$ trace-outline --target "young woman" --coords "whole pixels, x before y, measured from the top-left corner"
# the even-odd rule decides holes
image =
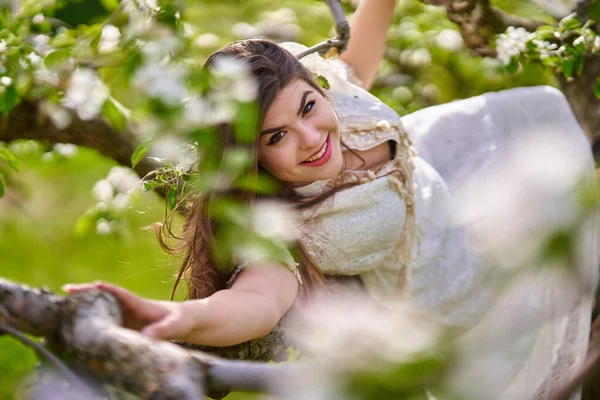
[[[74,292],[95,287],[114,293],[121,302],[125,325],[155,338],[176,340],[212,349],[225,356],[261,360],[271,359],[286,347],[286,312],[327,282],[336,281],[364,292],[380,304],[390,305],[400,298],[411,298],[420,306],[438,313],[442,321],[465,330],[477,324],[482,314],[489,309],[492,295],[482,283],[490,272],[479,259],[463,229],[452,224],[449,211],[452,200],[448,186],[434,168],[415,155],[397,114],[365,91],[372,83],[384,50],[386,33],[395,4],[394,0],[362,0],[351,25],[352,33],[348,48],[337,61],[323,60],[316,56],[298,61],[290,52],[267,40],[255,39],[236,42],[211,56],[207,63],[209,69],[222,57],[233,57],[245,61],[258,84],[258,100],[263,117],[260,131],[252,150],[256,156],[254,171],[261,170],[281,181],[283,189],[277,198],[294,206],[301,222],[297,259],[284,250],[279,258],[237,260],[229,271],[223,272],[215,265],[210,251],[213,239],[213,224],[204,211],[215,198],[224,195],[245,196],[240,193],[209,193],[197,198],[187,217],[183,233],[185,258],[179,275],[189,278],[189,300],[182,302],[166,302],[143,299],[121,288],[104,283],[68,286],[67,291]],[[522,365],[528,366],[522,377],[524,385],[535,392],[546,376],[555,376],[524,356],[509,373],[509,380],[517,376]],[[223,153],[237,144],[229,126],[221,126]],[[561,357],[581,357],[581,342],[578,348],[566,346],[565,354],[544,364],[562,363]],[[332,87],[325,93],[313,79],[313,73],[325,75]],[[524,386],[519,386],[517,398],[523,398]],[[562,343],[560,338],[553,337],[548,343]],[[552,352],[539,347],[543,354]],[[291,51],[301,50],[289,45]]]
[[[271,332],[296,299],[301,287],[306,292],[323,280],[321,271],[304,249],[303,240],[299,243],[301,258],[298,267],[293,260],[283,260],[287,268],[281,268],[281,260],[264,260],[237,271],[235,278],[223,273],[214,265],[210,252],[212,233],[209,219],[203,214],[203,206],[211,200],[209,195],[198,198],[188,216],[184,230],[186,249],[182,272],[188,276],[190,285],[189,300],[184,302],[164,302],[142,299],[125,290],[105,283],[66,286],[69,293],[94,287],[109,291],[118,297],[122,303],[126,326],[140,328],[145,334],[162,339],[174,339],[193,344],[211,346],[229,346],[263,337]],[[258,84],[258,101],[263,114],[262,128],[254,148],[257,155],[257,166],[281,181],[289,189],[279,197],[299,200],[294,188],[305,187],[312,182],[326,180],[339,176],[343,165],[346,170],[373,170],[392,158],[393,147],[385,140],[376,146],[364,151],[342,151],[341,126],[335,111],[322,89],[313,80],[312,74],[291,54],[272,42],[258,39],[235,42],[206,61],[209,68],[220,57],[229,56],[244,60]],[[351,26],[354,34],[341,58],[351,67],[366,89],[371,85],[384,50],[386,35],[396,0],[364,0],[360,5]],[[228,126],[222,126],[223,152],[236,144]],[[330,193],[298,203],[302,209],[322,201]],[[400,198],[398,220],[402,220],[405,207]],[[398,131],[388,135],[399,141]]]

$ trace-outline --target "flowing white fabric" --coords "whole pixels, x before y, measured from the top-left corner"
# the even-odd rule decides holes
[[[466,356],[464,366],[457,374],[460,390],[477,399],[545,399],[551,391],[570,378],[584,361],[589,335],[592,292],[598,279],[598,217],[591,213],[586,220],[578,220],[579,205],[575,200],[577,188],[584,183],[593,183],[593,162],[588,142],[562,93],[550,87],[534,87],[487,94],[470,99],[426,109],[404,117],[403,121],[420,155],[441,174],[455,198],[455,225],[465,227],[472,237],[474,248],[485,253],[494,269],[489,276],[498,279],[512,274],[513,278],[484,318],[461,339]],[[571,264],[561,260],[549,260],[522,271],[536,256],[550,233],[573,227],[577,249]],[[441,284],[437,289],[443,292],[445,288]]]
[[[393,251],[406,215],[407,197],[400,196],[389,180],[376,175],[355,188],[338,192],[331,202],[305,216],[312,238],[306,247],[324,272],[334,274],[359,274],[370,294],[381,301],[390,299],[398,280],[407,279],[412,298],[417,305],[438,314],[444,323],[464,330],[460,338],[462,362],[454,377],[455,389],[466,399],[543,399],[572,376],[585,359],[589,331],[592,294],[598,280],[598,215],[584,212],[577,199],[577,192],[587,184],[594,185],[594,167],[589,145],[562,92],[549,87],[519,88],[428,108],[404,117],[401,125],[378,100],[368,107],[369,97],[365,94],[354,103],[336,99],[337,84],[349,86],[350,75],[339,60],[329,61],[314,55],[302,60],[313,72],[324,75],[333,82],[333,90],[329,93],[341,119],[343,137],[353,143],[368,143],[367,149],[391,137],[379,135],[372,125],[397,127],[399,132],[407,131],[419,156],[414,158],[414,198],[417,229],[422,239],[414,254],[418,256],[408,269],[399,267]],[[555,245],[576,243],[572,256],[540,257],[553,239]],[[317,182],[305,190],[321,190],[326,185]],[[346,93],[361,91],[354,87],[341,90],[343,100]],[[294,53],[302,48],[294,45],[289,47]]]

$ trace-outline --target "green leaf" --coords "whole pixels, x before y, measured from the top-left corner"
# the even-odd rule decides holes
[[[576,13],[572,13],[564,18],[559,22],[558,26],[561,31],[572,30],[576,29],[581,27],[581,22],[577,19],[577,15]]]
[[[3,159],[11,168],[17,172],[21,171],[20,170],[20,164],[18,160],[14,155],[12,152],[11,152],[6,148],[2,147],[1,149],[0,147],[0,159]]]
[[[172,210],[177,206],[177,188],[176,186],[172,186],[169,190],[167,194],[167,198],[169,209]]]
[[[151,138],[147,138],[143,140],[142,140],[135,150],[131,157],[132,168],[136,168],[135,167],[143,158],[148,151],[150,142],[151,142]]]
[[[315,82],[322,88],[326,90],[330,89],[330,85],[327,79],[321,75],[315,75],[314,78]]]
[[[0,178],[0,198],[3,198],[5,194],[5,189],[3,181]]]
[[[144,181],[143,184],[143,189],[146,191],[151,191],[158,187],[160,184],[159,182],[155,181]]]
[[[20,102],[20,99],[14,86],[15,85],[10,86],[5,88],[0,95],[0,114],[6,114]]]
[[[259,119],[259,108],[257,104],[253,103],[239,103],[238,111],[234,120],[234,131],[237,141],[242,144],[250,144],[254,142],[257,136],[259,127],[258,125]]]
[[[594,94],[595,92],[596,97],[600,99],[600,76],[599,76],[596,81],[594,85]]]
[[[75,236],[81,237],[86,235],[92,232],[95,228],[95,220],[87,213],[78,218],[73,228],[73,232]]]
[[[116,130],[120,132],[124,131],[127,125],[127,118],[123,112],[122,106],[118,105],[114,98],[110,97],[104,103],[102,111],[103,116],[107,119],[111,126]]]
[[[119,1],[117,0],[100,0],[101,4],[103,5],[106,10],[110,11],[114,11],[118,9],[119,7]]]
[[[518,70],[519,68],[519,64],[516,58],[517,57],[513,57],[510,62],[506,67],[507,72],[511,74],[515,74]]]
[[[584,62],[584,56],[582,55],[577,55],[579,56],[575,57],[574,66],[575,74],[576,72],[577,76],[581,76],[582,72],[583,72]]]
[[[574,60],[569,58],[564,60],[562,66],[564,76],[568,78],[572,77],[574,68]]]
[[[50,52],[44,59],[44,63],[48,69],[53,70],[57,70],[61,69],[66,60],[68,60],[71,56],[71,50],[64,49],[61,49]]]

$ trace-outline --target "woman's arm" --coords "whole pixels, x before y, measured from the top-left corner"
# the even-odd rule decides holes
[[[271,331],[293,303],[298,293],[299,284],[293,273],[283,266],[275,263],[249,267],[242,270],[230,289],[219,291],[204,299],[192,300],[181,303],[143,299],[124,289],[102,282],[93,284],[67,285],[64,289],[70,293],[96,288],[110,292],[119,299],[124,318],[124,326],[133,329],[141,329],[142,333],[160,339],[172,339],[200,345],[213,346],[229,346],[265,336]]]
[[[194,327],[186,336],[176,338],[189,343],[212,346],[229,346],[265,336],[271,331],[292,305],[298,293],[299,284],[293,273],[285,267],[276,264],[244,268],[235,279],[234,283],[230,289],[219,291],[206,299],[194,300],[181,303],[184,312],[189,314],[195,322]]]
[[[363,83],[363,87],[368,91],[371,87],[378,69],[379,64],[384,53],[388,29],[392,18],[396,0],[362,0],[359,5],[350,24],[350,38],[346,51],[341,54],[340,58],[352,67],[356,75]]]

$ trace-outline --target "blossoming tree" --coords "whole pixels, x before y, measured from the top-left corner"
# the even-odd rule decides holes
[[[93,231],[100,235],[117,234],[126,228],[121,224],[123,211],[128,208],[137,189],[160,192],[170,210],[186,210],[180,198],[186,191],[233,187],[269,192],[275,187],[269,179],[249,182],[242,173],[249,162],[247,153],[230,153],[221,170],[217,170],[212,127],[220,122],[233,121],[238,141],[254,141],[256,88],[242,64],[223,59],[210,74],[201,68],[204,55],[223,43],[219,36],[195,26],[178,1],[129,0],[101,2],[105,11],[82,22],[71,18],[51,1],[26,0],[13,10],[5,9],[0,17],[0,111],[2,118],[0,157],[0,198],[9,187],[7,178],[20,170],[20,163],[12,145],[22,138],[50,143],[54,152],[68,158],[81,146],[91,147],[119,164],[92,187],[95,202],[76,224],[76,229]],[[558,71],[561,84],[591,138],[596,136],[598,119],[595,115],[598,72],[594,56],[600,48],[592,23],[570,16],[553,27],[511,15],[491,6],[487,0],[430,0],[401,2],[390,35],[390,46],[375,91],[403,113],[447,100],[442,83],[423,82],[432,64],[467,48],[480,55],[499,59],[475,60],[460,56],[497,73],[500,64],[517,74],[521,60],[533,60]],[[185,353],[173,344],[158,345],[142,338],[133,339],[117,327],[119,319],[114,300],[99,292],[64,302],[52,294],[34,291],[6,282],[0,282],[0,325],[8,322],[27,332],[43,336],[56,332],[58,315],[73,315],[85,310],[86,332],[76,340],[72,330],[61,328],[60,341],[51,344],[97,367],[88,349],[99,349],[105,357],[99,369],[106,380],[141,394],[160,393],[175,398],[198,398],[205,388],[215,393],[233,387],[264,390],[269,383],[298,372],[292,368],[275,368],[223,362],[195,353]],[[230,203],[222,221],[236,227],[221,249],[229,254],[233,243],[240,247],[257,246],[253,235],[271,236],[287,232],[280,216],[274,220],[239,218],[240,210]],[[299,40],[303,31],[293,11],[288,8],[265,12],[261,21],[253,25],[242,21],[231,28],[235,37],[267,35],[280,39]],[[414,395],[430,377],[445,374],[452,359],[451,352],[428,336],[421,341],[438,352],[416,359],[412,368],[426,367],[427,373],[408,382],[386,383],[395,394]],[[592,2],[568,3],[539,0],[539,4],[558,18],[576,6],[583,18],[594,10]],[[371,388],[381,388],[380,375],[366,374],[349,379],[349,386],[369,399]],[[178,384],[166,385],[168,375],[163,371],[174,366],[180,374]],[[450,97],[464,97],[484,87],[457,92],[462,81],[457,81]],[[518,77],[504,86],[544,82]],[[315,11],[329,18],[328,11],[322,4],[311,4]],[[471,80],[474,67],[467,72],[454,70],[456,76]],[[422,28],[436,24],[443,18],[441,30]],[[538,10],[544,22],[553,22],[551,16]],[[350,346],[353,338],[347,335],[342,344]],[[100,331],[99,326],[108,321],[109,329]],[[147,357],[122,357],[136,353]],[[503,33],[494,45],[495,33]],[[344,3],[349,12],[354,3]],[[81,382],[81,377],[71,377],[73,382]],[[121,363],[129,368],[114,369]],[[278,393],[285,389],[268,387]],[[86,381],[87,391],[94,384]],[[150,374],[135,373],[147,369]]]

